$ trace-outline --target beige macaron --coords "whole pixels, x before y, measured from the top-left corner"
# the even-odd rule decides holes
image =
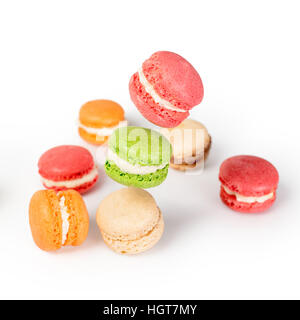
[[[121,189],[110,194],[105,198],[101,202],[97,212],[96,220],[104,240],[109,247],[116,252],[123,254],[136,254],[148,250],[156,244],[162,236],[164,228],[164,221],[160,210],[151,194],[144,190],[138,188],[131,187]]]
[[[164,128],[160,129],[160,133],[164,135],[168,139],[172,145],[173,150],[173,154],[170,162],[170,166],[174,169],[184,171],[196,168],[203,164],[203,162],[208,156],[211,145],[211,137],[208,132],[207,128],[201,123],[195,120],[188,119],[183,121],[180,125],[174,128]]]

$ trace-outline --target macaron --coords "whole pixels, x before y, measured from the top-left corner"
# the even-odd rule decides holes
[[[219,179],[221,183],[221,187],[220,196],[225,205],[234,210],[239,212],[248,213],[262,212],[269,208],[274,202],[276,198],[276,192],[279,180],[279,175],[277,170],[271,163],[264,159],[255,156],[245,155],[241,155],[232,157],[226,160],[221,164],[219,174]]]
[[[202,169],[203,162],[207,157],[209,153],[211,145],[211,137],[208,132],[205,126],[201,123],[195,120],[190,119],[186,119],[178,126],[174,128],[163,128],[159,131],[169,140],[172,146],[173,152],[172,157],[170,161],[170,167],[177,170],[184,171],[201,167]]]
[[[94,100],[86,103],[82,106],[79,113],[78,132],[82,139],[89,143],[96,145],[100,145],[104,144],[115,129],[123,126],[127,126],[127,122],[124,118],[124,111],[122,107],[117,103],[113,101],[109,100]]]
[[[113,250],[118,253],[125,254],[135,254],[143,252],[153,247],[159,240],[163,234],[164,226],[163,218],[161,212],[152,196],[146,190],[130,187],[113,192],[103,199],[97,211],[96,220],[105,243]]]
[[[84,202],[80,194],[74,190],[61,191],[57,193],[53,190],[39,190],[32,196],[29,207],[29,221],[33,238],[34,241],[39,248],[46,251],[51,251],[59,249],[63,246],[80,246],[85,240],[87,238],[89,226],[89,216]]]
[[[160,51],[155,53],[143,63],[141,68],[130,78],[129,89],[131,98],[133,102],[142,115],[149,121],[161,127],[176,127],[185,119],[189,116],[189,110],[202,102],[204,91],[202,81],[198,73],[195,69],[189,62],[179,55],[175,53],[167,51]]]
[[[50,149],[41,156],[38,163],[39,172],[43,184],[45,188],[52,189],[58,191],[69,189],[73,189],[81,193],[84,193],[94,186],[98,178],[98,170],[91,154],[88,150],[82,147],[73,145],[62,145]]]
[[[168,172],[169,163],[171,155],[171,146],[166,138],[156,131],[150,129],[139,127],[130,126],[120,128],[115,130],[109,139],[108,144],[107,158],[105,164],[105,173],[114,180],[124,185],[145,188],[155,187],[163,182],[167,176]]]

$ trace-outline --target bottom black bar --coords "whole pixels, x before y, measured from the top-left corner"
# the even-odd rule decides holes
[[[43,300],[39,301],[22,301],[1,301],[1,313],[9,315],[9,318],[14,317],[37,319],[41,320],[41,317],[52,317],[53,320],[60,319],[76,319],[80,318],[85,320],[92,319],[211,319],[216,316],[227,317],[240,320],[245,317],[260,317],[265,316],[269,318],[272,316],[281,317],[285,319],[298,314],[299,301],[215,301],[183,300],[151,300],[147,301],[143,300],[139,301],[132,300],[128,301],[80,301],[76,300],[72,301],[47,301]]]

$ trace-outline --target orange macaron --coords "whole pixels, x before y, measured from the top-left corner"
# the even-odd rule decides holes
[[[125,120],[123,108],[117,103],[113,101],[109,100],[94,100],[86,103],[81,107],[79,114],[79,119],[78,130],[80,137],[89,143],[97,145],[101,145],[105,143],[114,130],[119,127],[127,126],[127,121]]]
[[[85,240],[87,238],[89,226],[89,218],[86,206],[80,194],[74,190],[61,191],[57,193],[53,190],[39,190],[32,196],[29,207],[29,221],[34,241],[39,248],[46,251],[52,251],[68,245],[75,246],[81,245]]]

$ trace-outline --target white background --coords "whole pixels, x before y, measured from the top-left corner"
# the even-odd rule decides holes
[[[1,142],[0,173],[0,298],[81,298],[104,299],[196,298],[200,299],[223,298],[300,298],[300,254],[299,166],[300,160],[299,135],[299,83],[300,68],[299,31],[299,1],[140,1],[0,1],[0,136]],[[28,221],[28,205],[33,192],[42,188],[37,171],[37,162],[41,154],[49,148],[61,144],[84,144],[77,135],[76,122],[80,106],[87,101],[98,98],[113,99],[122,105],[131,124],[152,127],[138,112],[129,98],[128,87],[129,79],[145,59],[157,50],[169,50],[180,54],[190,61],[200,73],[205,87],[204,101],[191,112],[191,117],[201,121],[206,125],[213,139],[212,150],[203,175],[189,176],[170,170],[168,178],[162,185],[149,190],[161,208],[165,219],[165,232],[160,242],[151,251],[135,256],[123,256],[116,254],[105,246],[95,222],[95,213],[100,202],[107,194],[122,187],[107,177],[101,168],[99,184],[84,197],[90,214],[91,225],[88,240],[80,247],[66,247],[54,253],[43,252],[33,244]],[[280,172],[280,183],[277,202],[267,213],[250,215],[235,213],[223,205],[219,198],[218,167],[225,158],[239,154],[254,154],[270,160]]]

